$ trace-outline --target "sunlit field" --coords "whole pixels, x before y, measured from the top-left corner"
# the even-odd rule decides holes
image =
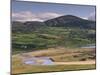
[[[78,49],[79,48],[74,49],[58,48],[50,48],[46,50],[42,50],[42,51],[40,50],[38,51],[18,54],[12,56],[12,74],[26,73],[30,73],[33,72],[31,73],[43,72],[47,72],[62,71],[67,71],[82,70],[94,69],[96,68],[95,63],[95,49],[86,49],[82,48]],[[53,59],[53,65],[29,65],[23,63],[25,62],[23,62],[21,57],[24,57],[22,56],[26,54],[29,55],[31,57],[49,57]],[[73,62],[74,64],[71,63]],[[83,61],[83,65],[82,63]]]

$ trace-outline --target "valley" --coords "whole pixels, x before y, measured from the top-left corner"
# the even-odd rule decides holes
[[[95,21],[91,21],[82,19],[78,17],[70,15],[66,15],[64,16],[63,16],[48,20],[43,22],[33,21],[29,21],[24,23],[15,21],[12,22],[12,74],[28,73],[45,72],[66,71],[81,70],[95,69],[96,67],[96,50],[95,46],[96,42],[96,36]],[[92,48],[91,45],[94,45]],[[87,46],[90,45],[89,47]]]

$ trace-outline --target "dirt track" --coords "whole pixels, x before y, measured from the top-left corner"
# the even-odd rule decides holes
[[[54,62],[54,64],[59,65],[80,65],[91,64],[95,64],[95,61],[91,60],[92,61],[82,61],[70,62]]]

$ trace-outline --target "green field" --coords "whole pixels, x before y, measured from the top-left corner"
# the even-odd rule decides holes
[[[96,48],[82,48],[80,47],[86,46],[90,44],[95,44],[95,29],[91,28],[92,29],[88,29],[76,27],[55,27],[45,26],[33,28],[31,27],[28,28],[27,24],[25,28],[24,24],[22,28],[21,25],[15,25],[15,28],[13,28],[12,33],[12,74],[27,73],[47,72],[62,71],[67,71],[82,70],[91,69],[95,69],[96,67],[94,63],[88,64],[84,64],[66,65],[62,64],[62,65],[57,64],[53,65],[37,65],[39,66],[33,65],[27,65],[23,63],[21,57],[25,54],[29,55],[31,57],[47,57],[51,58],[54,62],[62,62],[67,63],[67,62],[88,61],[95,61],[96,56],[95,49]]]
[[[37,50],[51,48],[60,47],[58,46],[62,47],[71,48],[75,48],[83,46],[90,44],[95,44],[95,30],[91,29],[87,29],[73,28],[56,27],[55,27],[46,27],[42,28],[35,30],[31,32],[17,32],[17,31],[12,33],[12,44],[13,54],[19,53],[22,52],[22,53],[24,52],[28,52],[32,50]]]

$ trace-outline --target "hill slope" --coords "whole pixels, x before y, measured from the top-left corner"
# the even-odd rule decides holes
[[[77,27],[83,29],[95,29],[96,26],[94,25],[97,24],[93,21],[85,20],[81,18],[74,16],[70,15],[67,15],[63,16],[52,19],[42,22],[36,21],[29,21],[24,23],[18,22],[14,21],[16,22],[12,22],[12,31],[13,31],[17,32],[15,31],[22,32],[31,32],[38,29],[43,28],[46,26],[53,27],[64,27],[77,28]]]
[[[95,44],[96,37],[95,28],[95,22],[82,19],[78,17],[70,15],[65,15],[67,16],[63,16],[56,18],[43,22],[34,21],[32,22],[33,21],[23,23],[19,22],[13,22],[12,25],[12,47],[14,51],[12,51],[16,53],[17,50],[17,52],[26,51],[24,52],[31,50],[44,49],[58,47],[68,47],[72,48],[75,47],[79,47],[89,44]]]
[[[46,25],[50,26],[59,27],[74,27],[87,28],[92,29],[90,28],[95,29],[95,22],[93,21],[86,20],[72,15],[66,15],[64,16],[59,17],[49,20],[45,21]]]
[[[13,22],[12,23],[12,31],[15,32],[31,32],[41,28],[42,27],[46,26],[45,23],[37,21],[29,21],[24,23],[15,21]]]

